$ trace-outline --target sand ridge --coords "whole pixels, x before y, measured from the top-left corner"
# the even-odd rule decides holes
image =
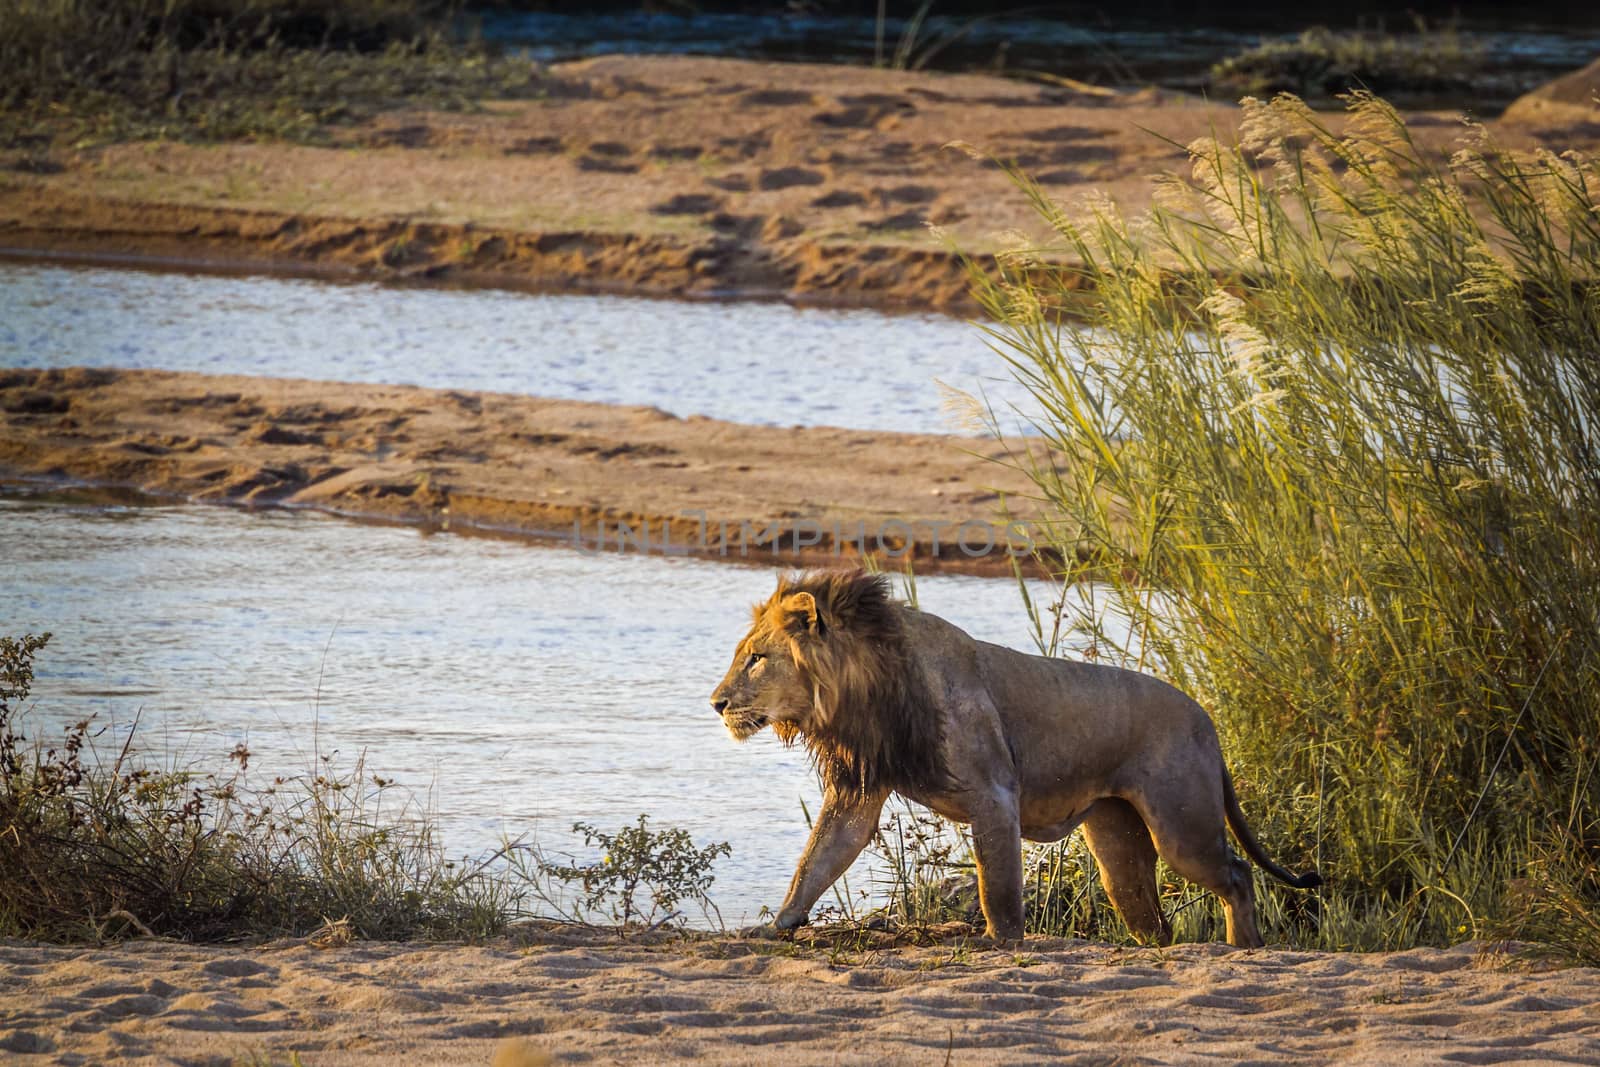
[[[214,1064],[286,1061],[291,1050],[316,1067],[393,1063],[476,1064],[701,1062],[793,1064],[1256,1063],[1600,1063],[1600,970],[1580,968],[1533,972],[1480,943],[1382,954],[1340,954],[1185,944],[1163,952],[1049,940],[1001,950],[960,939],[918,948],[852,951],[706,936],[641,945],[593,934],[504,940],[481,946],[370,943],[320,949],[301,939],[248,948],[141,941],[101,949],[0,942],[0,1053],[16,1063]]]
[[[544,536],[604,550],[667,552],[780,565],[858,560],[862,541],[891,567],[908,557],[922,571],[1010,574],[1009,552],[1024,541],[1003,525],[1004,516],[1032,519],[1032,486],[1021,472],[996,461],[1009,446],[985,439],[839,429],[749,426],[700,417],[679,418],[662,410],[490,393],[153,371],[79,370],[0,370],[0,480],[41,479],[128,488],[204,502],[303,507],[459,531]]]

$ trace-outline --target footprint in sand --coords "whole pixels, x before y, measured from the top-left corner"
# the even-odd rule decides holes
[[[866,197],[859,193],[842,189],[829,192],[811,201],[811,206],[815,208],[830,209],[835,209],[862,206],[866,203]]]
[[[648,150],[648,154],[653,158],[666,161],[683,161],[697,159],[705,153],[702,146],[693,143],[685,145],[659,145],[651,146]]]
[[[933,200],[939,191],[930,186],[910,184],[886,188],[876,188],[872,191],[874,196],[884,203],[907,204],[922,204]]]
[[[866,221],[862,224],[863,228],[870,231],[880,232],[913,229],[923,226],[924,215],[917,211],[907,211],[873,220]]]
[[[815,95],[809,92],[801,91],[768,89],[748,92],[737,101],[740,107],[780,107],[810,105],[817,103]]]
[[[555,136],[542,136],[517,140],[503,150],[505,155],[533,155],[554,154],[562,152],[565,148],[562,138]]]
[[[748,176],[742,173],[736,172],[721,176],[705,178],[705,182],[712,187],[731,192],[749,192],[752,188],[752,183]]]
[[[668,216],[675,215],[697,215],[708,214],[719,210],[724,202],[722,198],[707,194],[680,194],[654,205],[649,209],[652,214]]]
[[[215,976],[237,978],[252,977],[268,973],[275,978],[277,973],[275,968],[244,957],[231,957],[206,962],[201,969],[206,973]]]
[[[580,170],[592,172],[627,174],[637,173],[640,169],[639,165],[633,163],[607,158],[591,156],[583,156],[577,160],[576,165]]]
[[[55,1043],[45,1035],[23,1029],[0,1031],[0,1052],[6,1052],[30,1055],[41,1055],[56,1051]]]
[[[1049,143],[1076,142],[1101,139],[1107,136],[1107,131],[1088,127],[1073,125],[1062,125],[1031,131],[1020,134],[1021,138],[1028,141]]]
[[[784,167],[763,171],[759,177],[759,187],[763,190],[779,190],[799,186],[821,185],[826,180],[824,175],[819,171],[801,167]]]

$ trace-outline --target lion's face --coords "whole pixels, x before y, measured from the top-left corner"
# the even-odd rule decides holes
[[[801,593],[757,608],[757,622],[737,646],[730,668],[711,696],[711,702],[734,739],[744,741],[770,724],[787,740],[801,730],[812,710],[814,695],[795,661],[795,629],[814,625],[816,608],[809,594]]]

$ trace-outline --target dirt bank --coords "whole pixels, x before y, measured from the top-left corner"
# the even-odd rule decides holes
[[[986,77],[681,57],[602,57],[551,68],[544,100],[494,103],[471,115],[406,110],[331,131],[334,143],[126,144],[54,149],[0,148],[0,248],[114,259],[457,281],[528,288],[616,291],[669,295],[734,293],[821,302],[960,308],[968,299],[961,263],[924,226],[931,221],[967,250],[991,249],[1003,230],[1037,230],[1029,207],[997,167],[945,146],[959,140],[1023,166],[1054,195],[1067,201],[1096,189],[1131,209],[1148,203],[1150,175],[1182,165],[1181,144],[1214,131],[1229,137],[1238,123],[1236,109],[1157,89],[1117,94],[1089,87]],[[1499,132],[1511,143],[1566,148],[1600,140],[1600,129],[1556,131],[1510,126]],[[1413,115],[1417,136],[1447,153],[1460,133],[1455,115]]]
[[[1026,478],[991,459],[1005,455],[999,444],[981,439],[822,428],[772,428],[677,416],[655,409],[488,393],[161,372],[70,369],[0,371],[0,479],[62,479],[218,503],[310,507],[357,516],[450,528],[567,539],[613,551],[661,551],[780,564],[858,558],[860,543],[892,567],[909,555],[919,569],[1009,574],[1008,545],[1022,549],[1029,534],[1002,526],[1002,493],[1018,519],[1032,518]]]
[[[567,936],[466,947],[375,943],[319,950],[300,940],[254,948],[143,942],[108,948],[65,948],[0,941],[0,1051],[22,1063],[213,1064],[287,1062],[292,1052],[321,1067],[402,1063],[520,1067],[553,1063],[745,1063],[798,1064],[928,1064],[1301,1062],[1388,1065],[1399,1063],[1600,1063],[1600,972],[1588,968],[1535,973],[1478,945],[1364,956],[1187,944],[1162,952],[1035,940],[1013,950],[984,949],[959,939],[925,948],[840,951],[722,938],[639,946],[603,937]]]

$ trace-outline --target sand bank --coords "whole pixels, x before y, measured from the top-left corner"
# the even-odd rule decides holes
[[[1238,109],[1163,90],[1116,92],[1066,82],[673,56],[617,56],[551,66],[545,100],[492,103],[470,114],[398,110],[361,124],[331,127],[329,145],[133,143],[77,147],[0,146],[0,249],[78,255],[100,260],[285,270],[380,278],[421,278],[515,287],[683,295],[738,294],[818,302],[961,309],[969,299],[962,263],[924,225],[934,223],[965,251],[993,249],[1007,229],[1039,230],[1031,209],[997,166],[946,146],[956,140],[1019,165],[1066,203],[1095,190],[1131,210],[1148,204],[1151,175],[1183,166],[1182,144],[1213,132],[1226,139],[1237,129]],[[1495,134],[1512,147],[1580,148],[1600,141],[1600,125],[1551,128],[1495,123]],[[1418,140],[1448,155],[1463,132],[1454,113],[1411,115]]]
[[[204,502],[302,507],[431,527],[559,539],[612,551],[672,552],[772,564],[856,559],[862,540],[892,568],[908,556],[922,572],[1011,573],[1008,552],[1024,548],[1026,534],[1003,526],[1002,499],[1016,519],[1033,518],[1027,478],[995,460],[1005,448],[994,440],[839,429],[761,427],[670,414],[654,408],[403,387],[161,372],[71,369],[0,371],[0,480],[41,479],[129,489]]]

